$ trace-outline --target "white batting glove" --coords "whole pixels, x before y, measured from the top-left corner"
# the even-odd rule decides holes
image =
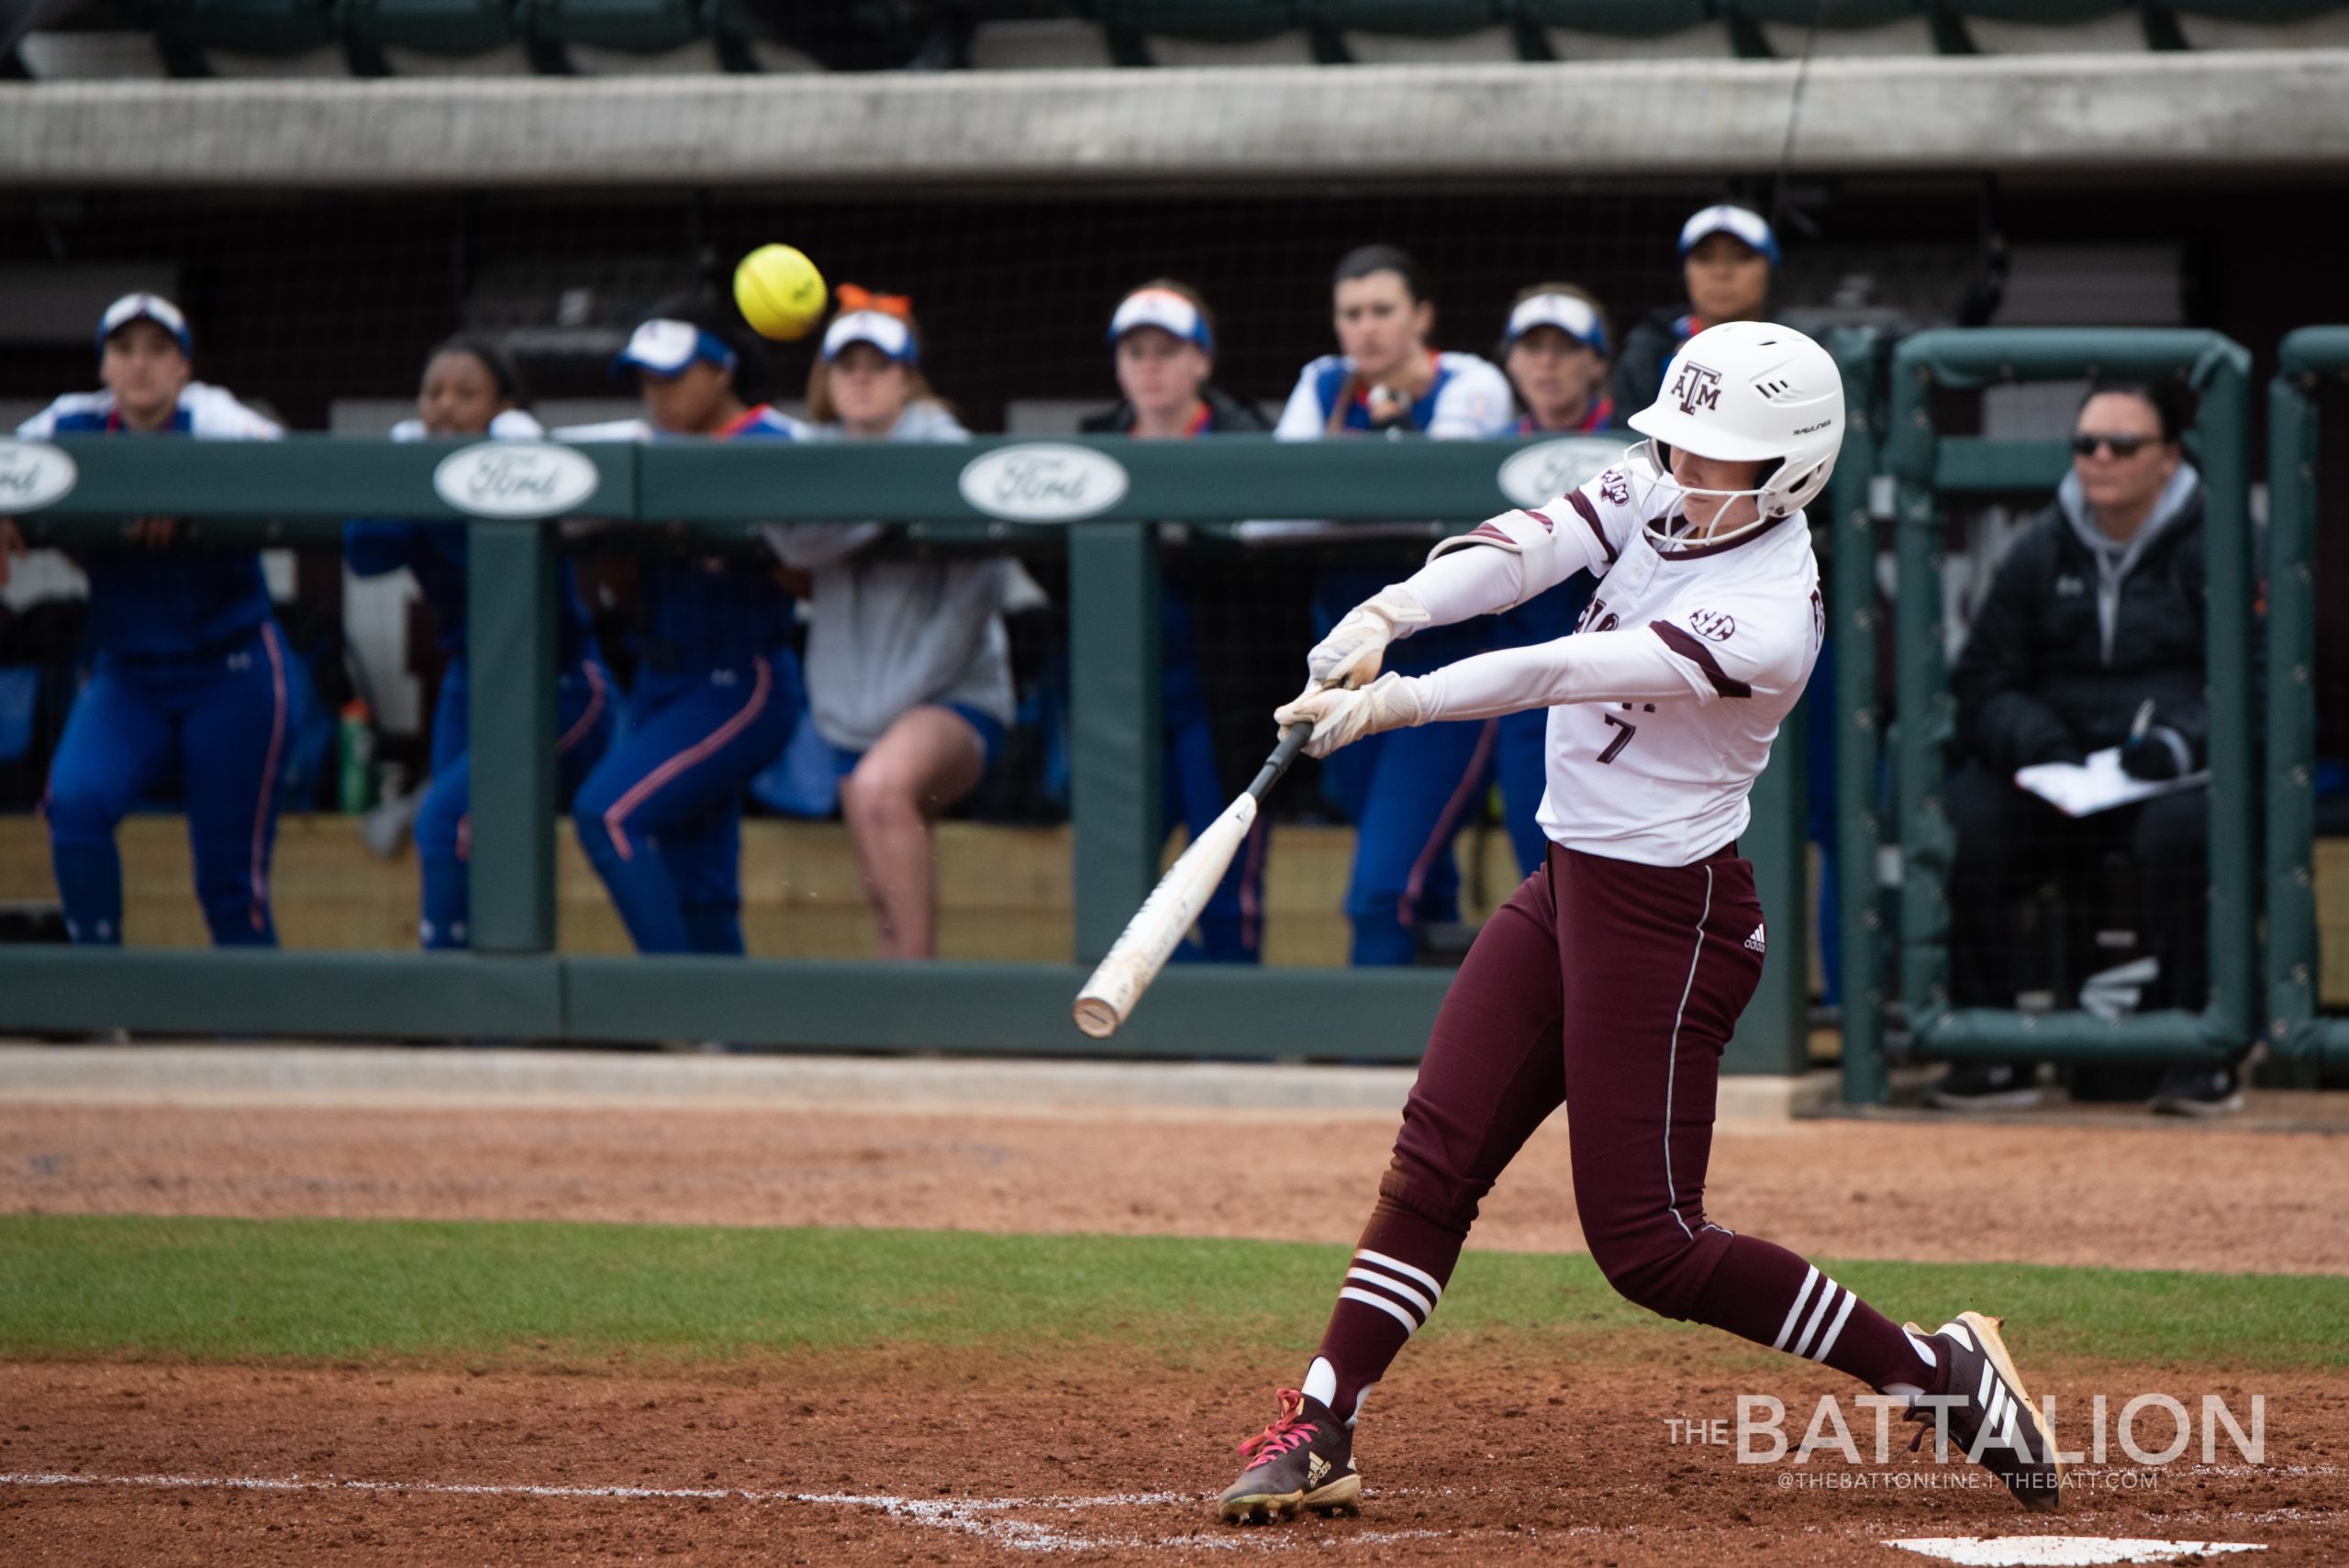
[[[1366,685],[1377,677],[1387,643],[1431,622],[1430,614],[1414,595],[1401,585],[1391,585],[1349,612],[1308,655],[1308,677],[1313,685],[1333,684],[1349,688]]]
[[[1341,747],[1370,735],[1421,723],[1424,707],[1412,679],[1389,673],[1365,687],[1310,689],[1275,712],[1275,724],[1283,728],[1308,720],[1315,726],[1303,750],[1312,758],[1325,758]]]

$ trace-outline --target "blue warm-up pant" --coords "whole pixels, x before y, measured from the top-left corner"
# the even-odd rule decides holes
[[[289,731],[288,652],[272,622],[233,646],[184,656],[124,660],[103,655],[76,698],[54,758],[45,806],[56,878],[70,935],[75,942],[118,944],[122,939],[122,874],[114,829],[145,794],[175,772],[181,782],[199,900],[215,945],[276,945],[267,883],[280,795],[277,784]]]
[[[468,945],[470,823],[469,682],[462,656],[450,660],[440,686],[431,737],[431,780],[417,812],[414,828],[421,872],[420,941],[426,949],[460,949]],[[615,720],[609,676],[598,661],[589,655],[564,671],[559,678],[557,698],[557,809],[566,809],[587,773],[606,750]]]
[[[1224,780],[1217,760],[1212,725],[1198,667],[1188,603],[1171,587],[1164,593],[1162,608],[1162,839],[1180,821],[1194,841],[1219,817],[1236,794]],[[1262,893],[1269,825],[1260,817],[1199,915],[1197,940],[1186,938],[1173,955],[1174,962],[1261,962]]]
[[[1459,918],[1455,840],[1462,827],[1477,814],[1494,780],[1501,785],[1503,821],[1522,875],[1546,863],[1547,845],[1536,818],[1546,784],[1546,708],[1489,720],[1438,724],[1389,732],[1343,749],[1324,762],[1324,789],[1357,825],[1357,844],[1345,908],[1353,930],[1350,962],[1358,966],[1404,965],[1416,962],[1419,927]],[[1384,668],[1419,674],[1496,646],[1517,646],[1568,635],[1594,584],[1583,574],[1494,619],[1437,628],[1391,645]],[[1333,573],[1316,600],[1317,630],[1326,635],[1365,584]]]
[[[606,884],[640,951],[740,954],[745,950],[740,926],[740,820],[749,784],[786,745],[797,716],[796,659],[786,651],[738,666],[676,674],[640,672],[629,701],[629,729],[612,743],[580,788],[572,808],[580,844]]]

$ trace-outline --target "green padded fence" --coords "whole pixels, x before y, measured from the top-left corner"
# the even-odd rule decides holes
[[[2252,1041],[2254,1026],[2254,897],[2251,546],[2248,514],[2249,354],[2216,333],[2183,330],[2062,329],[1955,329],[1919,333],[1893,353],[1886,456],[1898,487],[1897,796],[1902,865],[1899,980],[1914,1057],[2182,1062],[2225,1060]],[[2038,1015],[1950,1006],[1947,872],[1955,843],[1942,799],[1955,716],[1943,652],[1941,496],[2051,491],[2069,462],[2063,444],[1940,437],[1931,403],[1935,388],[1977,389],[1998,383],[2186,374],[2202,396],[2194,439],[2206,489],[2210,797],[2210,1005],[2201,1012],[2159,1011],[2107,1022],[2079,1010]]]
[[[32,542],[104,537],[127,516],[189,517],[195,538],[223,543],[334,543],[345,516],[472,517],[473,953],[453,955],[0,949],[0,1029],[167,1029],[318,1036],[488,1036],[587,1040],[710,1039],[785,1045],[1037,1053],[1099,1051],[1069,1022],[1074,991],[1155,880],[1159,854],[1155,522],[1309,517],[1349,522],[1433,517],[1464,526],[1531,498],[1503,490],[1527,443],[1380,442],[1303,446],[1241,436],[1204,443],[987,440],[963,446],[616,444],[571,448],[593,467],[591,488],[564,497],[563,514],[677,525],[689,535],[740,539],[749,522],[867,518],[908,522],[922,538],[984,542],[1064,539],[1070,563],[1076,952],[1070,962],[898,966],[793,961],[565,957],[553,952],[551,524],[473,516],[435,491],[434,473],[460,446],[297,437],[270,444],[67,439],[55,443],[80,469],[72,490],[44,506],[12,505]],[[1416,1061],[1450,976],[1447,971],[1259,970],[1203,966],[1165,974],[1113,1049],[1140,1055],[1270,1055]],[[1725,1063],[1731,1072],[1786,1073],[1803,1064],[1806,957],[1799,728],[1755,790],[1755,819],[1746,842],[1773,925],[1775,989],[1750,1011]],[[0,466],[0,495],[28,475],[15,458]]]
[[[2320,948],[2314,886],[2314,775],[2317,760],[2315,700],[2318,394],[2326,385],[2349,384],[2349,327],[2317,327],[2294,331],[2280,345],[2278,373],[2269,386],[2269,481],[2266,711],[2266,1038],[2278,1057],[2349,1063],[2349,1019],[2317,1015]]]
[[[1878,1103],[1887,1097],[1882,1051],[1887,986],[1884,925],[1879,909],[1877,861],[1882,834],[1878,778],[1882,751],[1878,691],[1876,487],[1879,442],[1878,413],[1886,344],[1875,332],[1841,330],[1827,344],[1842,370],[1847,394],[1847,434],[1822,508],[1828,526],[1828,584],[1834,670],[1835,841],[1834,879],[1821,893],[1837,900],[1840,913],[1842,1095],[1847,1104]]]

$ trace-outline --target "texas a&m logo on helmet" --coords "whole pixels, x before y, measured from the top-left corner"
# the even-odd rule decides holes
[[[1683,414],[1695,415],[1698,410],[1718,411],[1720,394],[1720,373],[1690,361],[1684,360],[1671,392]]]

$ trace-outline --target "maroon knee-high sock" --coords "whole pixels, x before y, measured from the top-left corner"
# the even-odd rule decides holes
[[[1408,1340],[1429,1318],[1457,1261],[1465,1235],[1446,1229],[1381,1195],[1353,1257],[1314,1364],[1307,1375],[1308,1391],[1321,1398],[1339,1417],[1352,1422],[1371,1385],[1378,1382]],[[1323,1362],[1329,1373],[1315,1377]]]
[[[1929,1392],[1937,1388],[1938,1369],[1932,1350],[1798,1255],[1765,1240],[1735,1235],[1688,1316],[1765,1345],[1826,1363],[1880,1390],[1890,1385],[1911,1385]]]

